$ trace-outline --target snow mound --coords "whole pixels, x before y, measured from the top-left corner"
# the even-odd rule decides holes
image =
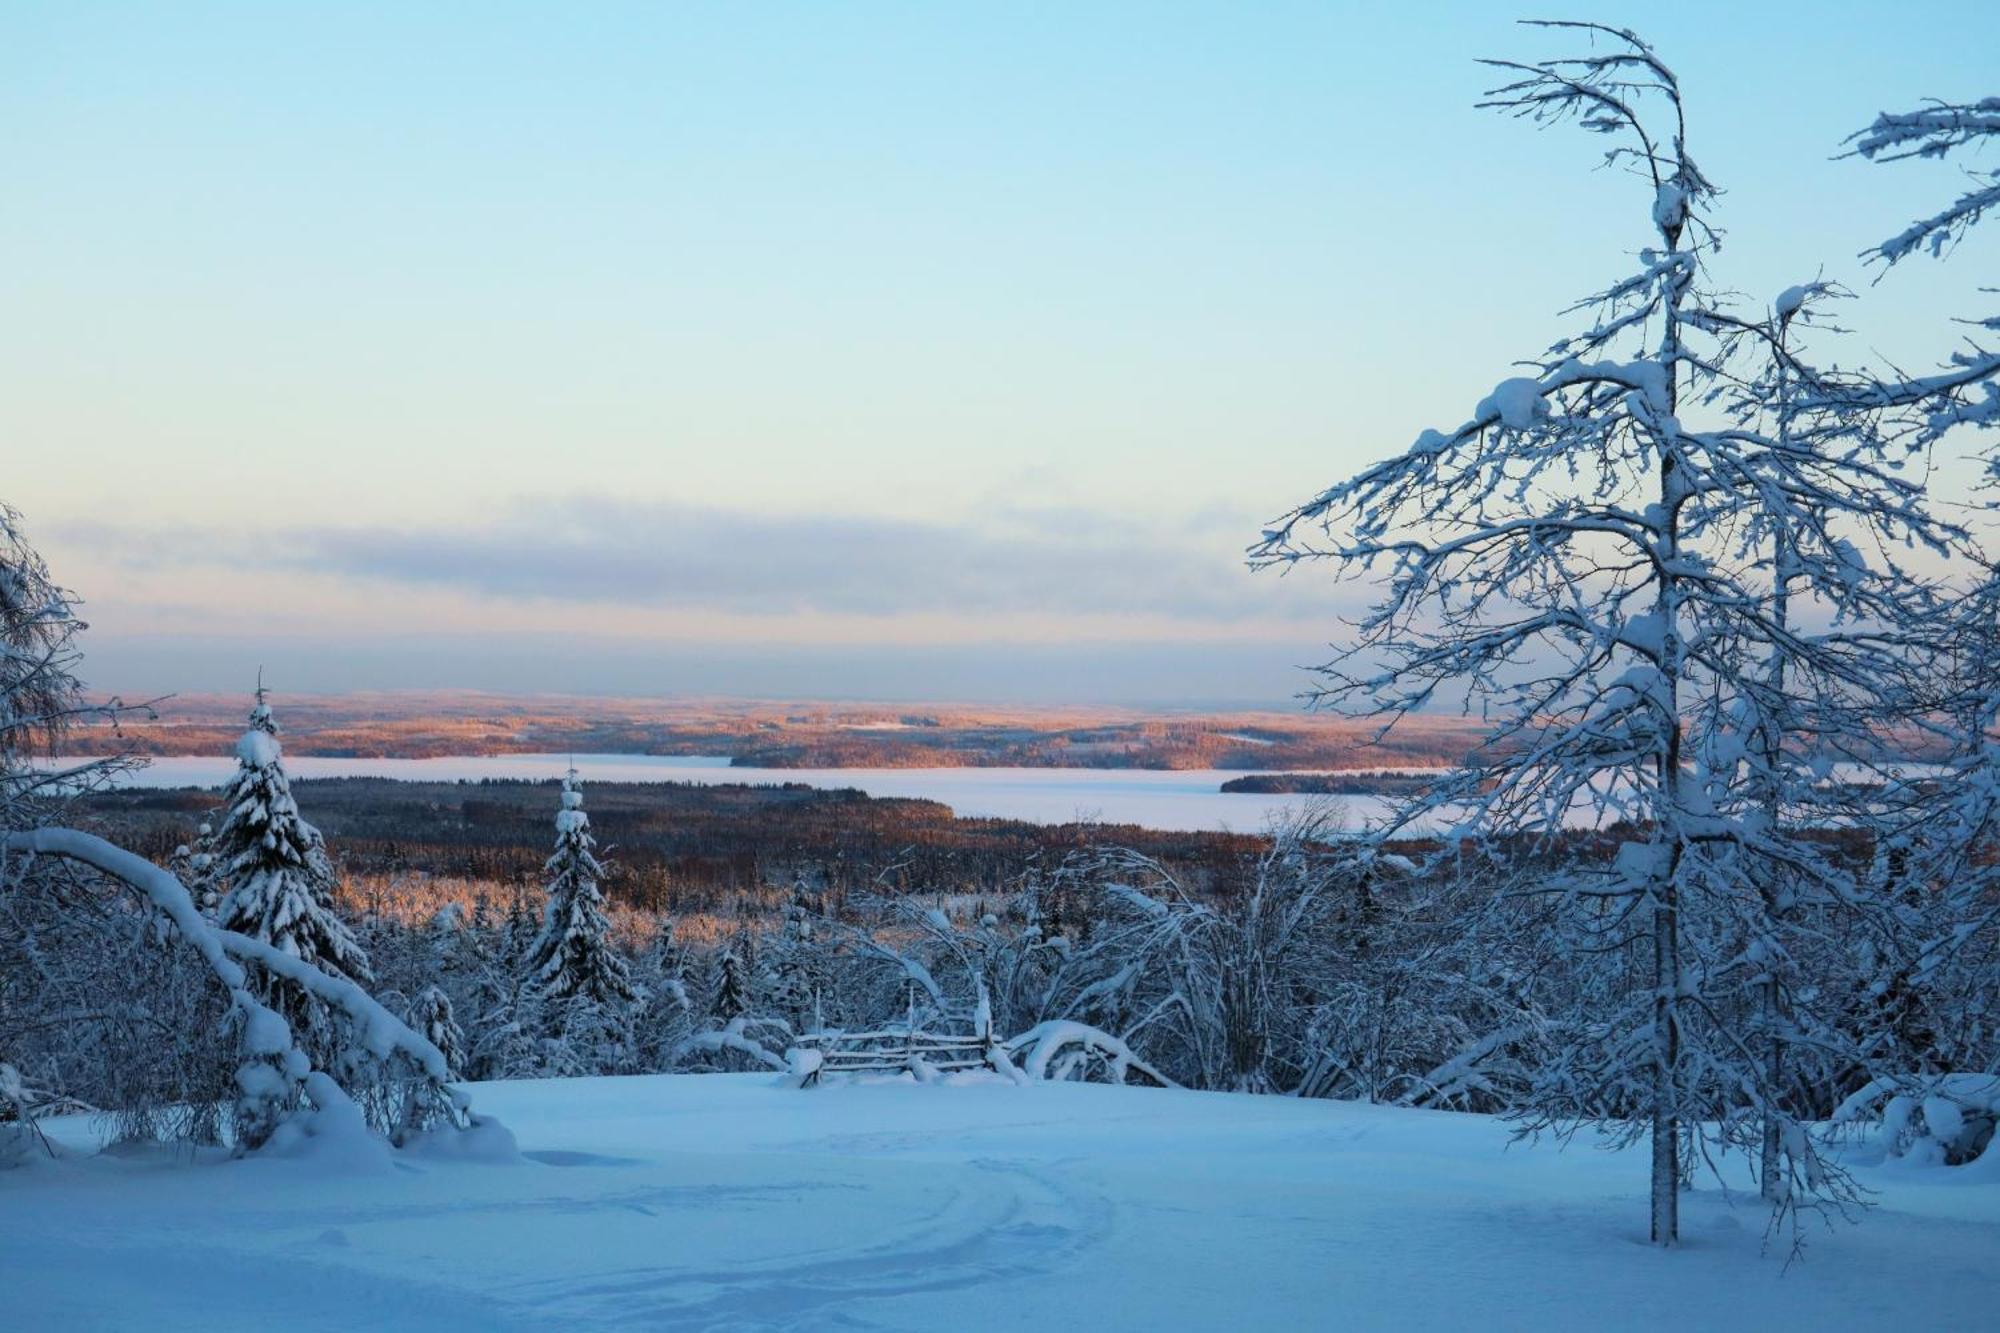
[[[244,733],[237,743],[236,752],[241,763],[248,768],[267,768],[281,762],[281,746],[276,737],[262,730],[252,729]]]
[[[1502,382],[1475,408],[1475,417],[1481,419],[1496,416],[1505,428],[1520,431],[1530,429],[1549,412],[1542,395],[1543,386],[1537,379],[1516,376]]]

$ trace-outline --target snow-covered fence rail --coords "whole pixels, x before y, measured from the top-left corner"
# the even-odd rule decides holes
[[[912,1027],[895,1027],[865,1032],[818,1032],[801,1035],[788,1056],[801,1087],[817,1084],[824,1074],[909,1073],[920,1081],[928,1081],[942,1074],[982,1069],[1017,1078],[1022,1077],[989,1027],[968,1036],[932,1033]]]
[[[1089,1025],[1067,1021],[1044,1022],[1013,1038],[998,1039],[988,1022],[968,1037],[927,1032],[910,1025],[865,1032],[821,1032],[802,1035],[787,1056],[792,1072],[801,1087],[816,1085],[827,1074],[908,1073],[922,1082],[942,1075],[984,1069],[1016,1081],[1087,1079],[1093,1075],[1121,1084],[1133,1078],[1162,1087],[1180,1086],[1138,1056],[1119,1038]]]

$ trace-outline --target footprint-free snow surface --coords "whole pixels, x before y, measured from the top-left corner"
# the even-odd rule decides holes
[[[130,1150],[0,1172],[0,1325],[16,1330],[677,1328],[1114,1329],[1202,1328],[1897,1329],[1991,1328],[2000,1303],[2000,1185],[1942,1169],[1863,1168],[1879,1205],[1855,1225],[1811,1233],[1805,1257],[1788,1265],[1755,1200],[1705,1186],[1686,1201],[1684,1247],[1666,1254],[1644,1245],[1644,1164],[1639,1153],[1508,1145],[1505,1127],[1483,1118],[1322,1102],[1077,1085],[871,1085],[792,1090],[753,1074],[525,1082],[474,1086],[475,1104],[513,1130],[521,1152],[505,1160],[453,1160],[410,1154],[198,1162]],[[61,1122],[57,1136],[84,1145],[90,1125]]]

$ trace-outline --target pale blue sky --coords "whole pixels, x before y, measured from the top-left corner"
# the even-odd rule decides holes
[[[291,688],[460,684],[525,689],[1283,699],[1344,602],[1325,576],[1251,580],[1235,563],[1260,521],[1465,407],[1559,330],[1558,307],[1617,273],[1644,238],[1645,199],[1591,165],[1597,144],[1476,112],[1480,53],[1532,58],[1553,48],[1497,4],[0,5],[0,435],[10,460],[4,492],[92,612],[92,677],[121,689],[231,687],[263,661]],[[1855,253],[1957,188],[1951,168],[1831,161],[1841,138],[1884,106],[1993,93],[2000,4],[1597,4],[1589,16],[1638,24],[1683,77],[1697,158],[1725,189],[1723,279],[1759,299],[1817,272],[1863,281]],[[1947,265],[1907,264],[1851,311],[1856,350],[1927,363],[1997,254],[1985,235]],[[1179,666],[1143,673],[1147,644]]]

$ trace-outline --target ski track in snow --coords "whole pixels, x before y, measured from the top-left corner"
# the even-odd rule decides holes
[[[536,1317],[567,1325],[644,1326],[690,1324],[708,1327],[794,1327],[853,1303],[889,1297],[951,1292],[997,1282],[1036,1277],[1079,1261],[1109,1230],[1110,1206],[1106,1200],[1063,1184],[1058,1176],[1005,1161],[976,1161],[960,1171],[946,1204],[876,1243],[856,1248],[832,1247],[782,1262],[725,1269],[683,1269],[666,1266],[592,1275],[589,1279],[532,1283],[507,1294],[533,1309]],[[867,1327],[866,1317],[850,1313],[841,1324]]]

